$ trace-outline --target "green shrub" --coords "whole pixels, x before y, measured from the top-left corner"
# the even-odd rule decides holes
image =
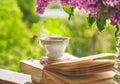
[[[39,18],[39,14],[38,16],[35,12],[35,1],[37,0],[17,0],[18,4],[20,8],[23,13],[23,20],[27,22],[29,27],[30,26],[32,25],[32,23],[38,22]]]
[[[32,36],[30,35],[32,35],[30,31],[28,29],[26,25],[22,20],[23,15],[19,8],[19,6],[17,4],[16,0],[4,0],[0,1],[0,67],[3,68],[10,69],[16,71],[20,70],[19,69],[19,63],[21,59],[31,58],[32,57],[37,58],[39,56],[39,52],[40,52],[38,48],[35,48],[31,42],[30,41]]]

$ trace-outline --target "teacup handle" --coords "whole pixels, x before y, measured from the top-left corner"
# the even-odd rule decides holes
[[[41,45],[39,46],[43,48],[43,44],[42,46],[40,39],[38,42],[39,45]]]

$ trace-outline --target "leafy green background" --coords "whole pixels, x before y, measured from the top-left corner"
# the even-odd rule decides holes
[[[115,53],[116,51],[115,47],[116,41],[116,37],[115,39],[114,34],[115,28],[112,27],[107,25],[108,27],[101,33],[99,32],[94,24],[91,28],[87,22],[87,15],[83,13],[76,14],[72,17],[70,21],[67,20],[67,18],[62,18],[46,17],[42,18],[38,15],[35,12],[35,0],[1,0],[0,3],[0,68],[8,69],[11,70],[15,71],[19,71],[19,66],[20,60],[25,59],[31,59],[29,58],[38,59],[46,54],[45,53],[43,49],[38,45],[38,41],[40,37],[47,36],[54,36],[52,35],[61,36],[65,36],[70,37],[70,42],[66,50],[66,52],[67,52],[76,56],[81,57],[93,54],[101,53],[106,52],[111,52]],[[60,7],[58,6],[54,5],[57,7]]]

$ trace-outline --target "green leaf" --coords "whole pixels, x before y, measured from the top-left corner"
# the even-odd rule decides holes
[[[66,13],[71,14],[71,7],[68,5],[67,5],[63,7],[63,9]]]
[[[101,9],[97,15],[97,20],[96,18],[97,22],[96,20],[97,24],[97,26],[100,32],[104,29],[106,24],[106,20],[110,18],[113,13],[116,12],[116,9],[111,7],[108,7],[103,5]]]
[[[105,29],[106,21],[109,17],[109,15],[108,8],[103,6],[102,8],[97,15],[96,21],[97,25],[98,28],[100,32]]]
[[[117,12],[117,9],[112,7],[108,7],[108,11],[109,17],[114,13]]]
[[[92,14],[89,14],[88,19],[87,19],[90,26],[92,26],[94,23],[96,19],[95,16],[90,15]]]
[[[63,10],[68,14],[69,14],[68,20],[70,20],[72,18],[70,17],[74,15],[74,8],[72,8],[68,5],[67,5],[63,7]]]
[[[115,36],[116,38],[118,34],[119,37],[119,34],[118,33],[120,28],[118,24],[116,27]]]
[[[97,18],[97,22],[96,20],[97,24],[97,26],[100,32],[103,30],[104,30],[105,27],[104,27],[106,23],[106,19],[105,18],[104,19],[102,15],[101,18]]]

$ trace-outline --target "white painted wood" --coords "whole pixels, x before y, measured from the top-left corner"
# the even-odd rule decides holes
[[[24,84],[26,82],[31,82],[31,78],[30,75],[28,75],[24,74],[11,71],[7,70],[0,69],[0,84]]]

